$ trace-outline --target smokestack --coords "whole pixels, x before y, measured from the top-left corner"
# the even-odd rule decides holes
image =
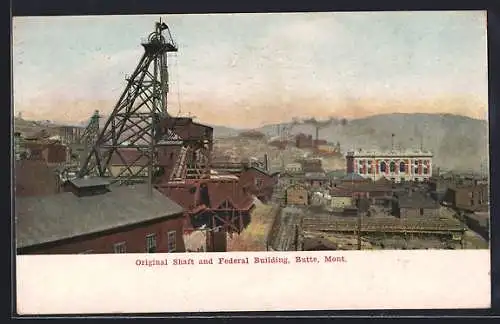
[[[269,170],[268,166],[269,164],[268,160],[269,161],[267,153],[265,154],[264,155],[264,167],[266,171],[270,171]]]

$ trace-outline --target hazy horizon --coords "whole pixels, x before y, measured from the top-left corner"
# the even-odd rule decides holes
[[[248,128],[288,121],[295,117],[333,117],[358,118],[387,113],[448,113],[486,120],[488,112],[488,96],[486,18],[485,11],[439,12],[359,12],[275,14],[217,14],[160,16],[167,21],[180,51],[169,59],[170,75],[170,113],[194,114],[200,122],[236,128]],[[22,112],[25,119],[45,119],[63,122],[80,122],[89,118],[95,109],[109,115],[125,86],[124,75],[131,74],[143,52],[139,42],[149,34],[160,15],[143,16],[16,17],[13,21],[13,51],[14,113]]]

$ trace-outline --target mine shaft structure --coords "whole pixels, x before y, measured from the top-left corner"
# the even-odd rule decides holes
[[[68,180],[75,178],[81,166],[83,158],[85,158],[95,144],[99,134],[99,121],[100,117],[98,109],[96,110],[90,119],[86,127],[82,129],[73,127],[63,129],[64,134],[63,141],[67,148],[67,155],[65,165],[58,171],[58,179],[61,185]]]
[[[153,178],[161,171],[158,155],[158,148],[172,146],[181,148],[181,157],[188,151],[184,146],[184,141],[171,127],[165,131],[161,126],[162,121],[170,117],[167,112],[168,76],[168,67],[167,63],[168,53],[177,52],[177,46],[173,40],[168,26],[160,21],[155,24],[155,29],[142,44],[144,52],[132,74],[127,79],[127,84],[112,112],[106,122],[89,153],[82,164],[77,177],[90,176],[108,177],[111,183],[127,184],[146,181],[153,182]],[[182,179],[184,174],[186,158],[179,158],[179,166],[174,168],[176,180]]]
[[[155,29],[142,44],[144,52],[134,71],[127,80],[127,85],[81,165],[77,177],[105,177],[112,184],[116,185],[148,182],[149,193],[151,196],[153,187],[166,196],[183,206],[186,211],[186,219],[193,230],[208,227],[212,232],[219,227],[234,232],[240,232],[249,217],[249,213],[253,205],[253,199],[242,192],[237,179],[224,179],[211,176],[211,159],[213,148],[213,128],[193,122],[193,117],[173,117],[168,111],[167,97],[169,90],[168,84],[169,80],[167,58],[168,54],[179,50],[173,40],[167,25],[160,21],[155,24]]]
[[[99,134],[99,128],[100,130],[99,123],[101,117],[98,110],[96,110],[89,120],[89,122],[83,131],[75,144],[79,145],[78,150],[83,152],[83,156],[86,156],[92,149],[97,141]]]

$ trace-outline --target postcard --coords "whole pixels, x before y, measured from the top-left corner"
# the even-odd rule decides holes
[[[17,311],[21,315],[308,310],[490,308],[490,243],[488,117],[488,73],[485,11],[351,12],[26,17],[13,18],[13,134]]]

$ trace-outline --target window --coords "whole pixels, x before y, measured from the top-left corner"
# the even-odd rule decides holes
[[[405,172],[405,164],[404,162],[400,162],[399,171],[401,172]]]
[[[167,240],[168,252],[176,252],[176,237],[177,239],[176,231],[169,231],[167,236]]]
[[[428,169],[429,168],[425,167],[423,169],[423,174],[427,174],[426,175],[428,174]]]
[[[396,165],[394,161],[393,160],[390,164],[390,172],[393,173],[394,173],[396,169]]]
[[[120,242],[115,244],[114,245],[113,247],[114,253],[126,253],[126,242]]]
[[[415,167],[414,169],[414,173],[417,174],[418,174],[419,170],[418,171],[418,167]]]
[[[387,167],[385,162],[381,162],[380,167],[380,172],[386,172],[386,169]]]
[[[257,178],[255,178],[254,181],[255,186],[260,187],[263,185],[263,179]]]
[[[154,234],[150,234],[146,236],[146,252],[149,253],[155,253],[156,251],[156,235]]]

